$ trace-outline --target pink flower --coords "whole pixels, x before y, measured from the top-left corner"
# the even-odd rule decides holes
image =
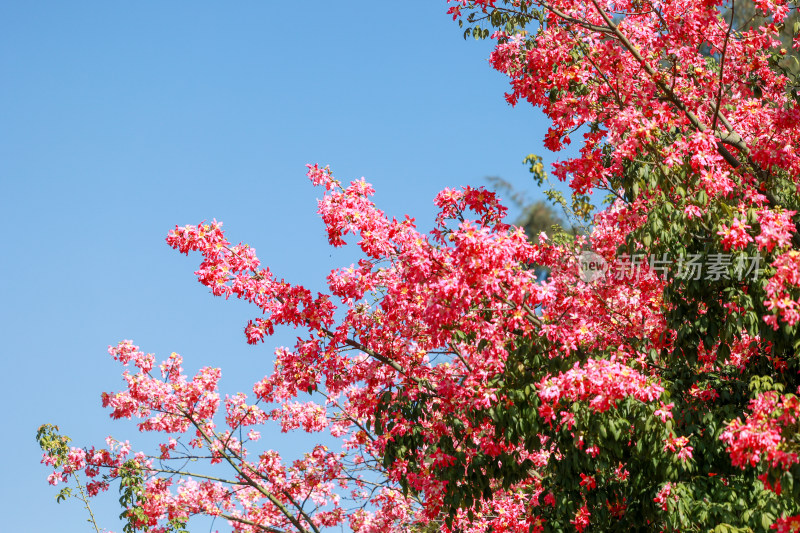
[[[665,442],[664,451],[676,452],[677,456],[685,462],[688,459],[692,458],[693,447],[688,446],[689,440],[687,437],[683,436],[678,437],[670,436]]]
[[[588,492],[596,487],[596,482],[594,476],[588,476],[580,472],[581,481],[579,485],[585,487]]]
[[[588,454],[592,457],[596,457],[600,453],[600,449],[597,446],[593,445],[588,447],[587,446],[586,453]]]
[[[674,407],[674,403],[666,404],[661,400],[660,407],[654,413],[654,415],[660,418],[663,423],[666,423],[666,419],[673,419],[672,408]]]
[[[571,522],[575,527],[579,533],[581,532],[590,525],[590,520],[591,513],[589,512],[588,508],[585,504],[577,511],[573,519]]]
[[[790,244],[792,235],[796,230],[792,217],[797,213],[794,211],[774,211],[770,209],[762,209],[757,212],[758,220],[761,230],[760,234],[755,237],[759,250],[765,249],[771,253],[775,247],[782,249]]]
[[[753,242],[753,238],[746,232],[751,227],[745,224],[737,218],[734,218],[730,228],[723,224],[721,224],[721,231],[718,231],[717,234],[723,236],[722,242],[723,246],[726,251],[733,249],[744,249],[748,243]]]
[[[800,532],[800,515],[796,515],[791,517],[781,518],[777,519],[775,523],[769,529],[774,529],[779,533],[795,533]]]
[[[690,220],[696,218],[700,218],[703,216],[703,212],[701,208],[693,204],[689,204],[684,208],[684,212]]]
[[[678,501],[678,497],[676,494],[672,494],[672,488],[673,486],[671,482],[667,482],[659,491],[653,501],[661,506],[662,510],[667,511],[670,497],[674,501]]]

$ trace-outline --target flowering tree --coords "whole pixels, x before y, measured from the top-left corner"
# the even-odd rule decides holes
[[[741,16],[741,4],[726,2],[624,0],[615,2],[451,0],[449,13],[474,35],[498,40],[490,62],[511,79],[510,103],[528,100],[553,120],[545,142],[554,151],[582,133],[580,156],[555,165],[554,176],[571,184],[574,212],[592,221],[590,235],[542,235],[532,244],[521,230],[503,223],[505,211],[493,193],[473,188],[442,191],[434,200],[440,211],[432,232],[418,232],[413,219],[389,220],[371,201],[372,188],[362,180],[343,186],[326,167],[309,166],[308,177],[325,192],[318,208],[332,246],[342,246],[351,234],[364,254],[358,263],[329,274],[329,294],[316,294],[273,276],[247,244],[231,244],[217,222],[173,229],[166,240],[176,251],[202,255],[197,278],[216,295],[246,299],[262,312],[245,327],[248,343],[260,343],[282,325],[303,331],[295,347],[278,349],[274,372],[255,383],[251,398],[241,393],[219,398],[219,369],[204,369],[191,379],[182,374],[180,356],[173,354],[155,370],[155,358],[125,340],[109,351],[125,367],[125,389],[102,397],[113,418],[140,417],[140,429],[166,435],[156,453],[133,452],[128,444],[110,440],[106,448],[74,448],[49,425],[38,434],[55,484],[82,473],[89,479],[79,488],[85,500],[120,480],[127,530],[180,531],[195,513],[223,517],[238,531],[320,531],[346,522],[354,531],[739,531],[800,531],[799,357],[800,243],[796,216],[800,203],[800,118],[797,75],[785,43],[800,49],[793,3],[777,0],[755,1],[759,25]],[[287,465],[276,452],[260,448],[258,427],[272,420],[286,430],[327,431],[344,442],[341,451],[317,445],[303,459]],[[609,194],[606,207],[591,215],[590,192]],[[192,459],[206,460],[214,469],[188,470]],[[535,279],[539,267],[551,270],[545,283]],[[530,159],[531,171],[542,177],[538,160]]]

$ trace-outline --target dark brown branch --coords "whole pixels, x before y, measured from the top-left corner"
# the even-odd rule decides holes
[[[716,130],[716,125],[719,114],[724,83],[723,78],[727,47],[733,26],[735,14],[735,0],[731,5],[731,18],[721,52],[719,75],[719,84],[712,125],[712,131]],[[720,152],[725,158],[725,153]],[[737,165],[732,165],[735,169]],[[726,161],[730,162],[726,157]]]

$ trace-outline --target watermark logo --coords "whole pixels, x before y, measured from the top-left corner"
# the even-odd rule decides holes
[[[577,257],[579,265],[579,274],[581,279],[585,282],[589,283],[593,281],[604,277],[608,269],[608,265],[604,258],[596,253],[591,251],[583,251]]]
[[[740,281],[749,279],[754,281],[763,274],[761,255],[750,256],[742,254],[730,254],[722,253],[681,255],[671,259],[666,253],[658,257],[644,254],[622,255],[609,263],[600,255],[587,249],[576,256],[581,280],[588,283],[607,277],[611,279],[633,281],[637,280],[648,271],[662,278],[672,277],[676,279],[689,281],[696,280],[717,281],[723,279]]]

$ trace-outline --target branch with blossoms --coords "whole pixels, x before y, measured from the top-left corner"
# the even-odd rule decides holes
[[[82,501],[89,516],[89,521],[96,532],[100,533],[100,529],[97,523],[90,505],[87,492],[80,478],[71,465],[75,462],[77,451],[71,450],[68,445],[71,440],[70,438],[59,434],[59,427],[49,424],[43,424],[37,431],[36,439],[40,447],[45,453],[43,460],[47,465],[56,468],[63,468],[67,470],[67,474],[72,474],[78,491],[76,497]],[[73,496],[71,487],[67,486],[61,489],[56,497],[57,503]],[[54,485],[64,480],[64,476],[54,472],[48,478],[49,482]]]
[[[251,246],[229,244],[217,223],[175,229],[166,240],[181,252],[200,251],[204,257],[197,278],[217,296],[236,296],[254,303],[266,316],[250,322],[245,331],[249,342],[258,342],[280,325],[303,327],[310,336],[299,340],[294,350],[278,349],[275,373],[254,384],[257,402],[282,404],[269,415],[240,394],[225,398],[227,429],[218,432],[214,418],[220,402],[216,387],[220,370],[205,368],[191,381],[182,374],[180,355],[174,354],[160,368],[163,381],[151,375],[155,359],[126,341],[109,351],[125,366],[132,362],[139,372],[123,374],[128,390],[102,397],[113,418],[141,417],[140,430],[181,434],[194,431],[189,447],[209,449],[209,456],[178,454],[174,438],[161,445],[161,456],[138,455],[133,463],[127,463],[128,447],[117,452],[88,450],[73,466],[96,478],[102,468],[109,473],[92,487],[95,493],[120,476],[121,467],[138,470],[143,477],[128,509],[131,527],[155,527],[164,520],[186,520],[195,513],[225,518],[242,531],[270,528],[310,531],[341,523],[349,512],[351,525],[368,529],[381,525],[440,522],[443,509],[452,507],[447,485],[433,475],[435,469],[470,469],[475,447],[496,457],[509,453],[523,465],[539,462],[520,444],[503,443],[488,420],[470,416],[510,399],[498,389],[509,355],[525,337],[547,337],[571,351],[586,345],[588,330],[579,339],[547,317],[559,310],[560,294],[573,293],[574,271],[554,277],[554,286],[542,287],[524,265],[539,262],[553,266],[565,259],[564,251],[529,244],[520,231],[500,223],[504,211],[491,193],[482,190],[444,191],[436,200],[441,209],[431,240],[415,231],[412,220],[390,221],[367,200],[372,188],[360,181],[343,189],[327,170],[314,166],[308,172],[312,181],[329,191],[318,204],[332,244],[341,246],[347,233],[356,233],[367,258],[354,267],[332,273],[329,281],[333,295],[348,309],[342,324],[334,325],[332,296],[316,295],[278,279],[261,266]],[[353,454],[334,454],[317,446],[307,460],[286,470],[274,452],[264,452],[255,463],[247,460],[248,446],[259,437],[254,430],[241,439],[242,429],[262,424],[269,418],[280,421],[283,430],[302,428],[309,433],[329,427]],[[512,485],[492,481],[486,488],[487,500],[450,516],[447,528],[474,519],[477,511],[491,522],[504,519],[501,507],[538,499],[539,473],[534,470]],[[225,478],[186,471],[185,461],[200,459],[227,464],[234,476]],[[344,509],[335,490],[352,485],[360,511]],[[317,391],[325,398],[325,405],[294,402],[299,394]],[[637,397],[638,384],[608,401]],[[418,444],[403,450],[395,445],[408,436]],[[172,495],[173,476],[185,478]],[[183,461],[182,467],[162,467],[169,460]],[[591,328],[594,336],[603,330],[599,323]],[[316,508],[305,509],[306,500],[314,501]],[[565,383],[564,402],[572,401]],[[432,364],[429,354],[445,358]],[[465,215],[468,211],[479,215],[476,221]],[[451,439],[450,446],[432,445]],[[359,489],[373,483],[371,492]]]
[[[108,473],[89,486],[96,493],[117,478],[125,482],[130,527],[180,527],[195,513],[224,518],[238,531],[316,531],[348,520],[355,531],[429,526],[447,530],[479,531],[488,527],[540,528],[551,512],[568,512],[575,527],[583,527],[599,506],[615,516],[624,515],[628,469],[638,468],[652,454],[670,452],[687,473],[697,466],[688,460],[697,449],[692,431],[673,423],[676,402],[667,403],[672,370],[650,361],[652,350],[670,351],[674,340],[663,315],[664,282],[647,269],[631,284],[618,284],[612,276],[591,283],[580,280],[574,247],[528,243],[519,231],[499,223],[502,211],[491,194],[481,190],[445,191],[437,200],[442,211],[431,239],[416,232],[411,221],[389,221],[367,200],[371,190],[363,181],[342,189],[326,169],[310,167],[309,178],[329,191],[319,204],[332,243],[341,245],[345,234],[356,233],[367,258],[355,266],[330,274],[331,295],[316,295],[278,279],[261,266],[251,246],[229,244],[217,223],[175,229],[167,241],[181,251],[200,251],[204,257],[197,278],[217,295],[234,296],[253,302],[265,314],[246,327],[248,342],[259,342],[281,324],[307,329],[293,350],[278,349],[275,372],[253,385],[257,403],[279,403],[269,414],[240,394],[226,398],[225,430],[216,430],[219,370],[205,368],[190,381],[182,374],[181,358],[174,353],[160,368],[163,380],[152,377],[154,358],[125,341],[110,351],[123,364],[133,363],[139,372],[123,374],[128,389],[102,398],[114,418],[141,417],[140,430],[181,434],[195,432],[188,446],[208,449],[208,455],[177,453],[175,438],[163,443],[160,456],[137,455],[130,461],[127,445],[115,450],[85,450],[61,476],[83,469],[92,478]],[[344,452],[334,453],[319,445],[304,459],[287,468],[275,452],[266,451],[250,462],[248,452],[259,433],[243,430],[276,419],[283,429],[326,430],[344,441]],[[608,257],[611,274],[620,269],[613,252],[645,221],[618,204],[596,217],[591,247]],[[564,459],[577,454],[581,483],[574,490],[574,506],[551,506],[562,490]],[[228,466],[233,472],[228,478],[187,471],[185,461],[197,459]],[[539,284],[525,264],[545,264],[553,270],[546,284]],[[298,395],[317,391],[325,403],[297,403]],[[347,310],[338,326],[333,321],[336,297]],[[601,483],[614,497],[607,502],[594,502]],[[698,394],[696,402],[714,402],[715,395]],[[593,464],[601,455],[614,469]],[[180,467],[163,467],[170,460],[184,462]],[[464,215],[468,210],[480,216],[477,222]],[[349,498],[356,506],[348,508],[341,501]]]
[[[140,372],[134,374],[124,373],[129,389],[112,395],[104,394],[104,404],[112,409],[112,419],[135,416],[145,419],[139,425],[140,430],[182,434],[192,429],[195,435],[188,445],[195,449],[207,448],[211,454],[204,456],[174,453],[178,441],[173,438],[161,445],[161,454],[155,458],[140,454],[128,461],[129,445],[114,446],[107,450],[71,450],[69,461],[51,481],[62,481],[79,470],[94,480],[86,486],[91,497],[108,488],[113,479],[129,480],[139,476],[138,490],[130,499],[127,514],[131,531],[141,527],[154,527],[162,520],[185,522],[193,514],[203,514],[225,518],[241,531],[281,531],[290,525],[300,532],[318,532],[320,527],[340,521],[341,510],[321,510],[331,497],[332,484],[337,480],[338,470],[335,466],[339,456],[319,447],[287,470],[274,452],[263,452],[256,463],[247,461],[247,441],[258,441],[259,433],[251,430],[244,441],[236,437],[235,432],[264,422],[268,415],[253,405],[246,405],[242,394],[226,398],[226,431],[217,432],[213,421],[219,402],[216,386],[219,370],[205,368],[190,382],[181,373],[181,357],[174,353],[161,367],[164,382],[149,375],[154,361],[152,354],[144,354],[129,342],[124,342],[109,351],[126,366],[131,360]],[[228,479],[186,471],[185,464],[201,459],[209,460],[211,464],[225,462],[233,471],[235,477]],[[308,412],[273,413],[273,417],[295,418],[305,422]],[[168,493],[175,475],[180,476],[177,494]],[[313,499],[316,509],[305,510],[304,501]],[[163,468],[167,461],[182,463],[181,467]],[[57,466],[49,454],[44,461]],[[320,413],[312,412],[311,417],[319,417]],[[156,458],[162,467],[154,466]]]
[[[139,372],[124,374],[128,390],[103,397],[114,417],[141,417],[140,430],[194,434],[187,446],[208,449],[208,454],[178,453],[172,440],[161,445],[161,456],[134,455],[122,444],[111,450],[74,451],[54,480],[83,469],[86,475],[121,479],[129,527],[180,528],[193,513],[225,517],[240,531],[276,530],[315,531],[347,522],[354,531],[540,531],[545,527],[577,530],[650,527],[666,531],[789,528],[800,511],[789,474],[797,467],[793,440],[795,400],[769,391],[798,390],[800,303],[797,214],[800,210],[800,115],[790,76],[777,62],[776,37],[789,8],[784,0],[759,1],[765,24],[747,27],[722,16],[726,2],[459,0],[451,2],[452,16],[495,26],[497,45],[489,61],[511,79],[510,103],[528,100],[553,121],[544,143],[555,151],[583,131],[580,155],[555,165],[555,176],[569,182],[581,214],[588,214],[588,193],[604,189],[613,195],[610,206],[595,214],[590,235],[529,242],[521,230],[504,224],[505,209],[492,192],[468,187],[442,191],[434,201],[440,212],[430,233],[419,233],[412,218],[390,219],[372,203],[373,188],[362,179],[343,186],[326,167],[309,166],[308,178],[325,192],[317,205],[332,246],[343,246],[352,235],[364,258],[329,275],[327,295],[278,279],[246,244],[231,245],[218,222],[174,228],[166,242],[178,251],[203,255],[196,277],[216,295],[247,300],[262,314],[244,328],[248,343],[261,343],[280,326],[302,330],[294,347],[277,349],[274,372],[254,384],[254,406],[241,394],[226,398],[225,430],[216,427],[218,369],[204,369],[191,381],[182,376],[178,355],[161,366],[163,381],[150,375],[154,360],[125,342],[111,352],[125,364],[133,360]],[[272,419],[284,430],[329,431],[344,442],[342,453],[317,446],[303,459],[287,467],[274,451],[248,460],[258,433],[242,431]],[[155,465],[159,461],[201,459],[233,470],[226,479]],[[702,279],[684,271],[700,258],[716,258],[716,267]],[[586,277],[578,258],[590,250],[603,275]],[[746,259],[761,259],[751,276],[740,276]],[[530,265],[549,269],[547,280],[538,282]],[[89,492],[107,488],[100,479],[86,485]],[[634,273],[632,257],[650,256]],[[298,401],[305,394],[316,394],[320,403]],[[198,478],[174,484],[172,475]],[[672,270],[662,265],[680,256]],[[258,404],[278,404],[268,413]]]
[[[660,144],[660,158],[671,163],[693,153],[692,165],[729,182],[731,171],[740,174],[739,183],[748,187],[754,179],[762,183],[797,175],[798,158],[790,147],[797,136],[796,104],[790,79],[768,60],[769,54],[779,58],[787,52],[776,48],[789,8],[787,1],[759,4],[769,22],[759,27],[746,24],[734,29],[733,2],[727,23],[721,16],[727,2],[679,7],[669,3],[616,2],[613,7],[593,2],[585,5],[563,0],[556,2],[527,1],[519,2],[475,2],[463,0],[450,10],[463,23],[462,10],[472,10],[466,20],[471,24],[489,23],[497,28],[498,45],[491,58],[495,68],[511,76],[513,91],[506,96],[512,104],[524,99],[541,108],[554,122],[547,138],[551,149],[559,149],[580,125],[590,125],[581,157],[557,165],[556,174],[561,180],[572,174],[575,191],[583,192],[603,186],[635,156]],[[753,78],[773,92],[757,94],[775,104],[758,108],[761,119],[753,120],[756,109],[748,100],[754,92]],[[779,209],[786,201],[769,188],[761,191],[772,209]],[[603,141],[614,148],[610,162],[602,156]],[[535,25],[537,34],[529,36],[526,28]],[[740,169],[740,158],[745,161],[749,174]],[[794,232],[794,245],[800,245],[800,234]],[[786,123],[784,113],[796,117]],[[725,146],[736,148],[734,155]]]

